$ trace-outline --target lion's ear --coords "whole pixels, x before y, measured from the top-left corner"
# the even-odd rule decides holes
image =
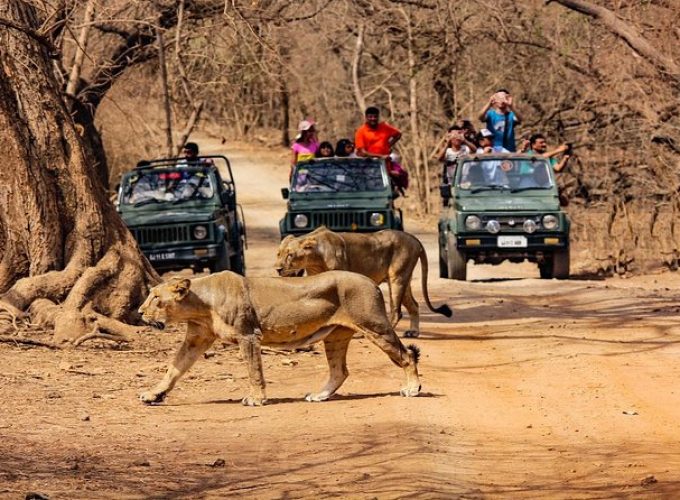
[[[188,279],[180,279],[171,285],[170,290],[174,298],[174,300],[178,302],[182,300],[188,295],[191,285],[191,281]]]
[[[295,239],[296,238],[292,235],[287,235],[280,243],[280,248],[283,247]]]
[[[304,249],[310,249],[316,247],[317,243],[317,239],[313,237],[311,237],[304,240],[301,246]]]

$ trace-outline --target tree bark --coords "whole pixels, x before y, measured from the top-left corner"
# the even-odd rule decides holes
[[[158,60],[159,58],[159,74],[164,106],[164,129],[166,140],[166,157],[169,158],[174,155],[174,145],[172,129],[172,124],[171,101],[168,83],[167,71],[163,33],[161,28],[157,28]]]
[[[352,63],[352,85],[355,99],[362,115],[365,111],[366,107],[365,97],[361,88],[360,75],[360,71],[361,59],[363,51],[363,39],[365,30],[365,26],[362,22],[358,29],[357,37]]]
[[[88,333],[99,331],[111,334],[122,340],[131,329],[119,321],[135,321],[136,306],[159,278],[139,250],[138,246],[107,198],[104,183],[97,172],[96,161],[84,141],[85,129],[76,125],[64,101],[53,71],[49,53],[43,45],[23,32],[0,27],[0,143],[4,145],[5,159],[0,166],[3,182],[0,191],[0,227],[3,231],[0,268],[0,307],[18,314],[27,313],[43,324],[55,327],[55,340],[74,341]],[[38,15],[31,3],[20,0],[7,0],[2,16],[33,31],[41,25]]]

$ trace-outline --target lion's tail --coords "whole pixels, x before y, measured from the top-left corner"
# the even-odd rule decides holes
[[[449,318],[453,316],[453,312],[449,306],[445,304],[435,308],[430,301],[427,284],[428,272],[428,264],[427,255],[424,246],[418,241],[420,245],[420,254],[419,256],[421,264],[421,277],[422,291],[426,304],[431,311],[441,314]]]
[[[418,364],[420,358],[421,352],[420,348],[417,345],[413,344],[408,344],[407,349],[411,354],[416,365]]]

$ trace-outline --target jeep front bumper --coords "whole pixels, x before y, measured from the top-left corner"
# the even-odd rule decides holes
[[[158,269],[174,269],[195,266],[207,266],[218,258],[221,244],[205,244],[198,246],[177,246],[149,249],[142,249],[142,251],[153,266]]]

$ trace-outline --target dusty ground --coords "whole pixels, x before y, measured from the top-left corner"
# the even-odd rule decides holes
[[[409,400],[398,395],[401,374],[381,352],[363,340],[354,340],[349,355],[350,377],[334,400],[316,405],[300,401],[306,392],[321,385],[326,375],[323,352],[264,355],[271,405],[260,408],[241,407],[246,373],[233,350],[218,346],[183,379],[164,405],[148,408],[137,400],[137,393],[156,382],[182,336],[148,330],[131,345],[116,349],[96,344],[61,352],[0,344],[0,498],[23,498],[29,490],[64,499],[121,498],[330,498],[508,498],[677,498],[680,494],[680,330],[676,297],[680,276],[667,273],[630,279],[542,281],[531,264],[473,268],[470,282],[460,283],[436,278],[436,235],[433,224],[405,224],[423,240],[429,252],[431,294],[435,302],[447,301],[455,310],[453,321],[422,310],[421,367],[424,395]],[[277,223],[285,208],[278,189],[286,183],[286,158],[276,153],[227,147],[249,225],[248,275],[270,275],[278,238]]]

